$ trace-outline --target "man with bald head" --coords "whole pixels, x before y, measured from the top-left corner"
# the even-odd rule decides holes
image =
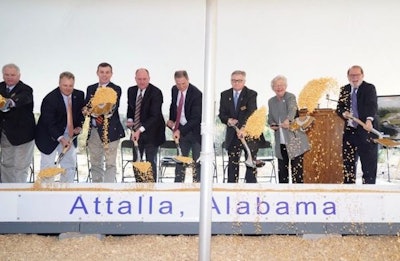
[[[140,155],[146,154],[146,160],[151,162],[154,181],[157,181],[157,155],[159,146],[165,142],[165,123],[162,111],[163,96],[161,90],[152,84],[150,82],[150,78],[149,71],[144,68],[136,69],[135,77],[136,85],[128,88],[128,100],[127,119],[126,126],[132,129],[131,139],[138,142]],[[142,180],[137,180],[135,181],[139,182]]]

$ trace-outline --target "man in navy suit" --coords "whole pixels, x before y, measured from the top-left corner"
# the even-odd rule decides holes
[[[129,128],[133,128],[131,139],[138,142],[140,154],[146,153],[146,160],[150,162],[152,166],[152,170],[154,181],[157,181],[157,155],[159,146],[165,142],[165,123],[162,111],[163,96],[161,90],[152,84],[150,82],[149,70],[142,68],[136,70],[135,76],[136,86],[128,87],[128,98],[127,121],[126,126]],[[140,101],[140,106],[137,106],[137,101]]]
[[[188,73],[183,70],[175,72],[174,77],[176,85],[172,87],[171,103],[169,113],[169,119],[167,122],[167,126],[172,130],[174,139],[179,141],[183,157],[184,156],[189,156],[190,149],[192,152],[192,157],[195,163],[195,167],[193,175],[193,182],[199,182],[201,174],[200,171],[200,165],[197,161],[200,156],[201,146],[201,137],[200,130],[202,111],[202,94],[200,90],[189,82]],[[185,176],[185,166],[182,164],[177,164],[175,171],[175,182],[184,182]],[[182,110],[179,112],[179,105],[180,101]]]
[[[7,101],[0,109],[1,152],[1,174],[0,181],[4,183],[25,183],[27,180],[29,169],[32,160],[34,145],[35,120],[33,112],[33,91],[31,87],[20,81],[20,70],[16,64],[5,64],[2,69],[3,77],[4,81],[0,83],[0,95],[4,97]]]
[[[113,73],[111,64],[106,63],[100,63],[97,68],[98,83],[96,83],[87,87],[85,102],[88,105],[91,99],[94,95],[97,89],[103,87],[108,87],[113,89],[117,94],[117,101],[111,115],[107,115],[108,121],[108,127],[105,131],[104,128],[104,116],[94,117],[91,116],[90,121],[90,125],[88,139],[87,143],[89,151],[91,167],[92,182],[102,182],[111,183],[115,182],[116,172],[116,161],[119,143],[119,140],[125,136],[125,132],[121,123],[118,110],[121,96],[121,87],[111,82],[111,78]],[[106,131],[108,140],[104,140],[104,132]],[[105,170],[104,167],[104,161],[105,163]]]
[[[360,158],[363,173],[362,180],[362,184],[375,184],[376,180],[377,170],[378,146],[373,140],[378,137],[374,134],[370,133],[371,129],[377,126],[377,97],[375,85],[363,81],[364,73],[362,67],[355,65],[348,69],[347,75],[349,83],[341,88],[337,109],[337,114],[346,121],[343,136],[343,149],[342,147],[344,170],[344,183],[353,185],[356,181],[357,160]],[[351,114],[365,123],[365,127],[361,126],[350,119]]]
[[[82,126],[84,119],[83,115],[81,111],[84,106],[84,92],[79,90],[74,89],[75,76],[69,72],[62,72],[59,77],[59,86],[46,95],[41,104],[41,112],[36,129],[35,141],[37,146],[41,153],[41,169],[53,167],[56,159],[56,154],[60,154],[65,149],[67,150],[64,156],[60,162],[60,166],[66,170],[65,174],[60,176],[60,182],[64,182],[73,183],[76,166],[76,151],[77,143],[76,139],[71,140],[81,132]],[[69,120],[73,127],[69,130]],[[52,177],[45,181],[53,181]]]
[[[231,82],[232,88],[226,90],[221,93],[219,112],[219,117],[222,123],[227,125],[225,140],[225,149],[227,150],[229,159],[228,166],[228,183],[237,183],[239,176],[239,163],[241,152],[245,148],[239,138],[245,136],[244,127],[248,118],[257,108],[257,92],[254,91],[245,86],[246,78],[246,72],[238,70],[231,73]],[[256,177],[257,169],[250,166],[246,166],[245,182],[250,183],[256,183],[257,181]],[[263,135],[261,135],[260,141],[254,140],[247,140],[247,143],[251,152],[253,160],[255,161],[259,142],[265,142]],[[236,126],[239,130],[238,134],[232,126]],[[247,159],[247,154],[245,150],[246,157]]]

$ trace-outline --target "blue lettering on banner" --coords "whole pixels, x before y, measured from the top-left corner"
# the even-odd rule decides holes
[[[298,201],[290,202],[280,201],[275,203],[265,201],[258,197],[255,198],[255,202],[242,200],[235,203],[228,195],[224,201],[219,199],[219,201],[212,197],[212,209],[215,214],[222,215],[236,214],[239,215],[249,215],[253,214],[262,215],[302,215],[306,216],[313,215],[336,215],[336,203],[328,201],[319,203],[312,201]]]
[[[152,196],[146,198],[141,195],[138,199],[138,204],[135,206],[131,201],[123,200],[115,202],[109,196],[104,202],[98,197],[95,198],[93,202],[86,202],[82,196],[78,196],[75,200],[69,212],[70,215],[77,214],[81,214],[90,215],[88,214],[102,215],[106,214],[111,215],[126,215],[139,214],[137,215],[147,214],[151,215],[155,212],[162,215],[173,215],[173,206],[171,201],[161,201],[157,204],[154,204]]]
[[[232,197],[233,196],[226,196],[212,197],[212,210],[214,214],[222,216],[227,215],[237,215],[241,216],[250,215],[259,215],[263,216],[270,215],[282,216],[285,215],[310,216],[323,215],[328,216],[337,215],[337,207],[335,202],[329,201],[306,201],[302,200],[296,201],[268,201],[261,197],[256,197],[245,200]],[[69,212],[70,215],[174,215],[174,209],[178,203],[173,204],[172,200],[159,200],[157,197],[141,195],[131,200],[121,199],[116,200],[110,196],[104,198],[98,197],[90,200],[81,195],[76,197]],[[184,211],[180,210],[177,213],[175,208],[175,213],[182,217],[184,216]],[[183,204],[182,209],[189,207]]]

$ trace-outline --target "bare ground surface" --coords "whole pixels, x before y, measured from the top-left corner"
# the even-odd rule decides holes
[[[0,260],[125,260],[161,260],[165,261],[172,260],[198,260],[198,249],[199,245],[198,236],[156,236],[152,235],[122,236],[107,236],[100,240],[93,236],[76,237],[59,240],[58,236],[28,235],[0,235]],[[395,236],[328,236],[317,239],[305,239],[299,236],[274,236],[213,236],[211,242],[211,260],[311,260],[400,260],[400,238]]]

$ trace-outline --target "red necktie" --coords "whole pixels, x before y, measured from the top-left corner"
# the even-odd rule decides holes
[[[181,92],[181,94],[178,105],[176,121],[175,122],[174,130],[172,131],[176,131],[179,127],[182,111],[183,110],[184,100],[185,98],[183,92]]]
[[[68,97],[67,108],[67,124],[68,134],[71,139],[73,136],[73,131],[74,127],[73,126],[72,103],[71,96]]]

